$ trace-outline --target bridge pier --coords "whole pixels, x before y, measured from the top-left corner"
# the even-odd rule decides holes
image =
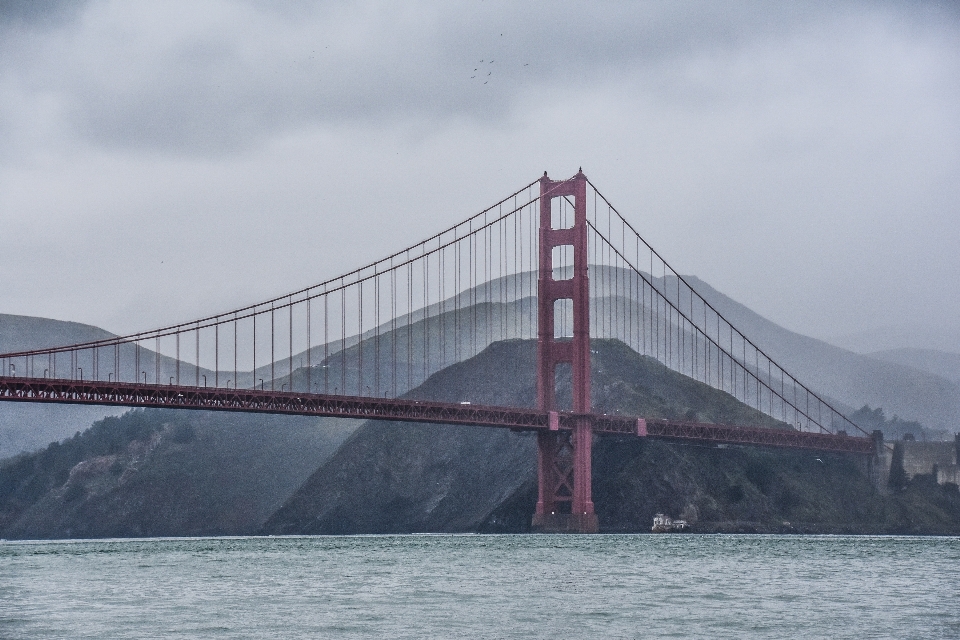
[[[552,181],[544,174],[540,181],[539,270],[538,279],[538,344],[537,367],[538,408],[550,412],[550,431],[538,433],[538,500],[532,523],[533,531],[564,533],[594,533],[598,531],[598,521],[592,500],[591,483],[592,423],[587,415],[591,412],[590,385],[589,287],[587,269],[586,178],[582,171],[568,181]],[[572,410],[577,416],[572,430],[560,431],[556,408],[556,368],[559,363],[570,363],[572,370]],[[558,197],[574,197],[574,221],[572,227],[556,229],[552,227],[552,200]],[[555,336],[555,302],[569,299],[573,303],[573,339]],[[573,250],[573,273],[570,279],[555,280],[553,276],[553,248],[570,245]]]
[[[591,497],[591,460],[592,428],[587,418],[580,418],[572,432],[551,431],[538,433],[538,499],[532,523],[532,529],[539,532],[560,533],[597,533],[599,524]],[[557,415],[551,411],[551,421]]]

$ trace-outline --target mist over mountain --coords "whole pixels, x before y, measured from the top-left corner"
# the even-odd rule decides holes
[[[274,381],[274,388],[295,388],[319,392],[364,394],[403,393],[423,383],[432,373],[477,354],[494,341],[536,336],[535,273],[525,273],[494,280],[357,335],[328,336],[328,341],[257,367],[257,371],[219,372],[220,384],[246,386]],[[956,359],[926,352],[898,351],[867,357],[785,329],[719,292],[695,276],[686,279],[706,299],[772,357],[811,388],[838,404],[848,414],[866,405],[884,409],[885,414],[919,422],[928,430],[949,438],[960,422],[960,382],[950,376]],[[118,415],[122,409],[55,405],[0,403],[0,457],[34,449],[72,434],[105,415]],[[82,324],[0,314],[0,351],[35,348],[111,337],[109,332]],[[120,346],[118,356],[121,379],[134,379],[136,362],[152,382],[159,367],[160,383],[179,378],[186,384],[217,380],[215,372],[183,362],[141,346],[137,354],[133,345]],[[651,320],[650,311],[635,300],[620,300],[610,283],[630,274],[607,267],[593,267],[592,284],[593,327],[600,329],[596,316],[603,309],[616,306]],[[668,295],[676,289],[674,278],[651,278],[656,287]],[[370,366],[380,352],[383,367]]]
[[[785,368],[814,390],[841,403],[848,413],[865,405],[883,408],[888,415],[897,415],[902,419],[918,421],[930,430],[943,431],[944,437],[951,437],[960,424],[960,384],[935,373],[898,362],[859,354],[788,330],[770,321],[714,289],[697,277],[687,277],[694,288],[745,334]]]
[[[0,402],[0,458],[11,456],[21,452],[35,450],[87,428],[95,421],[109,415],[118,415],[124,412],[125,408],[33,403]],[[0,353],[5,353],[66,345],[110,338],[114,335],[98,327],[72,322],[6,314],[0,314]]]
[[[535,292],[535,273],[523,273],[514,277],[495,280],[419,311],[391,326],[388,322],[359,336],[351,336],[312,348],[311,362],[322,362],[324,369],[312,375],[313,390],[340,390],[360,394],[395,389],[399,394],[422,383],[429,374],[480,352],[484,347],[498,340],[535,337],[536,333],[536,301],[529,293]],[[919,367],[855,353],[781,327],[720,292],[693,275],[685,279],[743,333],[799,380],[837,405],[840,410],[849,414],[865,405],[883,408],[890,415],[921,422],[927,429],[949,439],[960,422],[960,383],[942,375],[942,369]],[[616,337],[624,332],[624,319],[603,319],[604,309],[621,309],[620,313],[653,324],[664,320],[655,318],[649,306],[635,298],[624,298],[614,283],[638,278],[623,269],[591,266],[591,326],[598,337]],[[676,295],[676,278],[644,275],[671,300]],[[308,361],[304,351],[293,356],[294,367],[301,365],[300,373],[287,383],[303,389],[307,383],[302,364]],[[398,355],[397,363],[379,370],[369,365],[377,353]],[[279,375],[288,371],[287,360],[277,362],[274,370]],[[570,327],[572,321],[561,316],[560,323]],[[360,363],[367,363],[360,378]],[[642,351],[639,341],[633,347]],[[647,355],[655,354],[650,346]]]
[[[5,353],[61,346],[110,338],[115,336],[100,328],[79,323],[42,318],[5,314],[0,314],[0,353]]]
[[[890,324],[839,335],[827,336],[824,341],[861,354],[904,349],[929,350],[956,353],[960,346],[960,324]],[[933,317],[930,322],[944,321],[943,319]]]
[[[939,351],[930,349],[900,348],[884,351],[879,351],[868,355],[877,359],[907,366],[939,376],[960,385],[960,354],[952,352]]]

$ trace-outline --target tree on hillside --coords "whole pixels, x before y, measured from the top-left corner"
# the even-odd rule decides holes
[[[876,430],[884,430],[887,421],[884,412],[882,408],[871,409],[869,405],[865,405],[850,415],[850,419],[855,423],[869,432]]]
[[[901,441],[894,444],[889,475],[888,486],[895,491],[902,491],[907,485],[908,479],[904,467],[904,449]]]
[[[869,405],[865,405],[850,415],[850,419],[856,424],[868,432],[879,430],[883,432],[885,437],[892,439],[902,439],[907,435],[911,435],[916,439],[927,440],[928,432],[919,422],[904,420],[895,415],[888,420],[882,408],[871,409]]]

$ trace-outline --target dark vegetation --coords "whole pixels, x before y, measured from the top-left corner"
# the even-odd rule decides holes
[[[888,481],[889,488],[894,491],[901,491],[907,487],[908,483],[908,478],[904,466],[904,448],[902,442],[896,442],[893,447],[890,470]]]
[[[849,457],[784,450],[730,447],[712,448],[636,439],[622,440],[604,437],[594,444],[594,499],[603,531],[648,531],[654,513],[663,512],[689,520],[695,532],[723,532],[947,534],[960,534],[960,492],[955,485],[938,486],[930,475],[916,476],[895,493],[879,492],[870,479],[866,465]],[[536,499],[536,485],[531,482],[497,508],[480,528],[487,531],[529,530],[529,516]]]
[[[148,418],[145,411],[135,409],[122,418],[108,417],[101,420],[82,433],[80,432],[63,442],[52,442],[45,449],[33,454],[22,454],[3,462],[0,466],[0,531],[5,530],[28,508],[50,491],[62,486],[67,482],[71,469],[80,462],[89,458],[118,454],[134,441],[148,439],[162,423]],[[71,501],[80,495],[75,488],[70,494]]]
[[[535,495],[535,442],[532,434],[471,427],[382,422],[363,425],[328,462],[317,471],[264,526],[264,533],[362,533],[430,531],[468,531],[502,524],[485,524],[505,499],[519,505],[506,530],[521,530],[529,525],[531,495]],[[739,403],[730,396],[670,371],[653,359],[641,357],[619,341],[594,340],[592,381],[595,410],[672,418],[691,418],[719,422],[784,426]],[[530,407],[535,404],[535,341],[495,342],[475,358],[440,371],[408,395],[419,399]],[[569,370],[566,377],[558,374],[558,403],[563,406],[571,403]],[[517,494],[521,487],[528,487],[527,494]]]
[[[253,532],[302,481],[335,450],[352,429],[352,425],[306,418],[151,409],[130,411],[122,416],[105,418],[87,430],[33,454],[25,454],[0,462],[0,537],[31,538],[243,534]]]
[[[865,405],[849,416],[852,421],[869,433],[879,429],[883,434],[885,439],[890,440],[916,439],[921,440],[927,440],[931,434],[919,422],[903,420],[896,415],[888,419],[882,408],[878,407],[872,410],[869,405]]]

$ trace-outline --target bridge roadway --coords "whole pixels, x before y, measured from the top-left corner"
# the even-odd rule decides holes
[[[576,420],[588,419],[596,433],[644,437],[686,442],[763,446],[870,455],[875,452],[875,443],[871,438],[815,432],[640,418],[618,415],[593,414],[579,415],[568,412],[549,412],[532,409],[432,402],[401,398],[383,398],[301,393],[251,389],[216,388],[5,376],[0,376],[0,401],[13,401],[230,411],[466,425],[536,431],[541,430],[572,430]]]

